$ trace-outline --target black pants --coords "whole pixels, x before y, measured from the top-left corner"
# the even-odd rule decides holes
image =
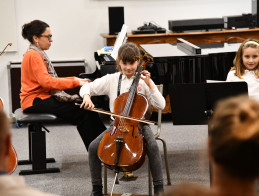
[[[78,106],[77,106],[72,102],[61,102],[57,101],[54,97],[51,97],[43,100],[39,98],[35,98],[33,102],[33,106],[30,107],[24,110],[25,113],[49,113],[53,114],[62,119],[65,121],[77,126],[78,131],[82,139],[87,150],[90,143],[99,135],[103,132],[106,128],[103,123],[100,119],[98,113],[93,112],[83,109]]]

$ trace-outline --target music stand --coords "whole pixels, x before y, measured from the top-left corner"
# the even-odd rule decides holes
[[[248,88],[246,82],[218,82],[214,83],[209,83],[187,84],[173,84],[169,85],[169,90],[170,100],[172,112],[172,120],[174,125],[208,125],[208,120],[212,115],[215,104],[220,100],[224,98],[230,97],[243,94],[248,96]],[[211,167],[209,163],[210,179],[210,185],[211,183]]]
[[[172,110],[172,120],[174,125],[206,125],[209,118],[212,112],[217,101],[221,99],[242,94],[248,95],[248,90],[246,82],[217,82],[215,83],[208,83],[186,84],[173,84],[169,85],[169,89],[168,89],[170,97],[170,101]]]

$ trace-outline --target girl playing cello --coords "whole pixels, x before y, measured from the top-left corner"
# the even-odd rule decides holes
[[[132,43],[126,43],[120,47],[117,60],[116,61],[118,72],[113,74],[108,74],[90,83],[83,85],[80,91],[80,94],[83,98],[83,103],[80,105],[86,109],[93,109],[94,105],[91,100],[90,96],[99,95],[109,95],[109,101],[110,109],[113,113],[114,102],[118,95],[128,92],[135,77],[135,74],[140,62],[140,52],[137,46]],[[158,146],[151,129],[148,125],[144,125],[142,131],[146,144],[147,155],[150,161],[150,166],[153,179],[154,189],[155,195],[163,191],[163,185],[162,162]],[[89,147],[89,164],[93,188],[91,196],[102,196],[102,185],[101,162],[97,154],[98,146],[104,135],[102,132],[94,141],[92,141]],[[142,76],[137,88],[137,92],[145,95],[150,102],[152,106],[161,109],[165,108],[165,100],[150,77],[150,73],[146,70],[140,72],[145,76]]]

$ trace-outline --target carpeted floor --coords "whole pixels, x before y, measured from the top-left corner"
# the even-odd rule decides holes
[[[71,196],[90,195],[92,189],[90,180],[87,153],[75,126],[67,125],[51,125],[47,126],[51,133],[46,133],[47,147],[47,157],[55,157],[56,163],[49,163],[47,167],[60,167],[61,173],[46,174],[30,175],[24,176],[28,185],[44,191],[62,195]],[[185,181],[192,181],[209,186],[209,165],[206,156],[207,126],[174,126],[170,120],[165,120],[162,124],[162,130],[161,137],[165,139],[167,143],[169,163],[172,186]],[[121,193],[148,194],[148,185],[147,160],[142,167],[133,173],[138,177],[135,181],[126,182],[121,180],[119,185],[115,185],[114,193]],[[27,127],[17,128],[12,124],[13,142],[14,147],[17,152],[19,160],[28,159],[28,142]],[[111,189],[114,175],[112,171],[108,171],[108,193]],[[13,175],[17,175],[20,170],[31,169],[30,165],[19,165]],[[162,143],[158,141],[162,157],[164,159],[163,152]],[[165,168],[164,170],[164,181],[167,185]],[[157,127],[153,126],[152,129],[155,131]],[[119,174],[120,179],[123,174]]]

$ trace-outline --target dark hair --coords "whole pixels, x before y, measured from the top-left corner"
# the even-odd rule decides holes
[[[128,63],[133,64],[135,61],[140,60],[140,51],[136,44],[129,42],[125,44],[124,44],[119,48],[118,55],[116,62],[116,66],[117,70],[121,71],[121,69],[119,63],[122,59],[122,61],[124,64]]]
[[[212,119],[210,122],[210,144],[211,154],[216,164],[220,165],[225,171],[233,176],[238,177],[252,179],[256,178],[259,174],[259,103],[253,100],[251,100],[246,96],[239,96],[234,98],[229,98],[218,103]]]
[[[33,37],[34,35],[38,37],[40,37],[44,32],[49,25],[46,23],[42,21],[38,20],[34,20],[29,23],[24,24],[22,27],[22,34],[23,38],[28,40],[29,41],[31,42],[29,43],[33,43]]]

